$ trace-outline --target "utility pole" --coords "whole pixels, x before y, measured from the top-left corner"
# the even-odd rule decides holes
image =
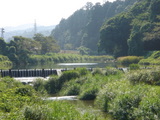
[[[37,26],[36,21],[35,19],[34,26],[34,34],[38,33],[37,32]]]
[[[5,32],[3,27],[2,29],[1,27],[1,37],[4,38],[4,32]]]

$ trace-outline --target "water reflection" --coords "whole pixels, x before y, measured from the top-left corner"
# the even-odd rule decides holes
[[[106,62],[108,63],[56,63],[58,64],[51,63],[41,64],[33,65],[19,66],[15,66],[11,69],[40,69],[45,68],[43,69],[48,69],[53,68],[51,69],[69,68],[85,67],[88,68],[104,68],[108,66],[113,67],[115,67],[115,63],[111,62]]]

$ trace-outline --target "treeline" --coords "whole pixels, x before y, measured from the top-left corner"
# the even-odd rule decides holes
[[[57,44],[54,38],[49,36],[44,36],[41,34],[34,34],[36,35],[32,38],[34,39],[27,38],[20,36],[14,36],[12,40],[8,43],[5,42],[3,38],[0,38],[0,54],[8,57],[14,64],[18,65],[27,64],[29,60],[30,56],[30,55],[34,54],[39,55],[41,55],[52,52],[55,53],[60,51],[60,47]]]
[[[99,31],[104,22],[105,21],[114,16],[122,12],[126,11],[131,8],[131,6],[138,0],[126,0],[124,1],[118,0],[114,2],[106,2],[106,3],[102,5],[100,3],[96,3],[94,6],[92,3],[88,2],[85,6],[80,9],[76,11],[67,19],[62,19],[60,22],[53,31],[52,30],[51,36],[54,36],[61,48],[62,49],[76,49],[83,46],[89,49],[89,54],[97,54],[98,48],[98,46],[97,45],[100,38],[100,33]]]
[[[78,10],[67,19],[62,19],[61,21],[52,32],[51,36],[55,37],[62,49],[75,49],[79,48],[84,47],[89,50],[89,54],[95,54],[100,53],[105,51],[106,54],[114,55],[115,57],[126,56],[128,55],[133,56],[142,56],[146,55],[150,51],[160,50],[159,43],[160,45],[160,32],[159,34],[160,28],[160,0],[126,0],[122,1],[118,0],[114,2],[107,2],[104,4],[97,3],[94,5],[91,3],[87,3],[85,6]]]
[[[126,12],[121,13],[105,22],[101,29],[100,34],[99,50],[104,50],[107,52],[106,53],[114,55],[115,57],[131,55],[141,56],[145,55],[148,51],[160,50],[160,45],[159,47],[160,41],[160,6],[160,0],[139,0],[135,3],[131,9]]]

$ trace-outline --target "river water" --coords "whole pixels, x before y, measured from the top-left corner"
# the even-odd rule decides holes
[[[51,64],[39,65],[34,65],[20,66],[17,67],[16,65],[14,68],[11,69],[43,69],[41,68],[48,69],[58,69],[75,68],[81,67],[92,68],[102,68],[111,67],[115,67],[115,63],[111,62],[107,62],[109,63],[61,63],[53,64],[49,63]],[[77,109],[79,111],[83,113],[86,112],[90,112],[94,115],[102,116],[104,119],[111,120],[111,117],[105,113],[101,111],[102,110],[96,108],[94,104],[94,101],[89,101],[79,100],[74,96],[64,96],[60,97],[49,97],[48,100],[64,100],[70,103],[71,104],[73,104]]]
[[[108,120],[112,120],[111,116],[107,114],[106,113],[101,111],[100,109],[96,108],[96,106],[94,104],[94,100],[79,100],[78,101],[77,96],[58,96],[54,97],[50,97],[46,99],[49,100],[54,100],[52,101],[57,100],[62,100],[68,102],[70,104],[74,105],[77,110],[82,113],[82,114],[88,112],[86,113],[90,113],[97,116],[100,116],[104,119]]]
[[[58,69],[63,68],[61,69],[72,68],[82,67],[91,68],[104,68],[108,66],[113,67],[117,66],[114,64],[116,63],[110,62],[106,62],[108,63],[55,63],[57,64],[52,63],[42,64],[44,65],[40,64],[34,65],[18,66],[13,66],[12,70],[13,69],[43,69],[41,68],[48,69],[52,69],[50,68],[54,69]]]

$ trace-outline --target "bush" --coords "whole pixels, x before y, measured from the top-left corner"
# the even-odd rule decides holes
[[[118,70],[118,69],[110,67],[107,67],[106,70],[105,75],[107,76],[112,75],[116,75],[121,73],[122,72]]]
[[[155,69],[156,70],[140,70],[132,72],[127,75],[127,79],[132,83],[135,84],[140,83],[144,83],[152,85],[160,85],[160,71]]]
[[[159,120],[160,118],[160,109],[159,111],[160,105],[160,99],[157,97],[153,97],[153,96],[151,97],[146,97],[141,101],[139,106],[134,113],[136,117],[135,117],[136,119],[149,120]]]
[[[120,95],[115,98],[112,102],[110,107],[111,111],[110,113],[113,115],[115,119],[122,120],[131,120],[135,119],[134,116],[134,114],[133,113],[135,108],[137,108],[141,100],[140,96],[138,95],[133,94],[135,93],[130,94],[132,93],[127,93]]]
[[[63,83],[72,79],[74,79],[80,77],[80,75],[78,71],[74,70],[72,70],[68,71],[62,72],[64,73],[60,76],[59,81],[61,83]]]
[[[61,88],[60,85],[61,83],[59,81],[57,76],[51,76],[47,82],[46,80],[45,87],[46,91],[47,89],[48,94],[54,94],[58,92]]]
[[[98,68],[97,68],[93,70],[92,75],[97,75],[95,74],[104,75],[104,71],[102,69]]]
[[[76,68],[76,72],[77,70],[79,72],[80,76],[84,76],[90,73],[89,72],[86,68]]]
[[[137,70],[141,67],[137,64],[130,64],[129,66],[130,70]]]
[[[26,86],[22,87],[16,88],[15,94],[18,94],[22,96],[32,96],[33,94],[33,88],[32,90],[31,86]]]
[[[48,118],[47,114],[48,110],[48,108],[44,108],[43,106],[33,105],[35,106],[26,107],[24,111],[24,115],[25,119],[30,120],[47,120]]]
[[[80,85],[76,84],[74,84],[70,86],[65,90],[65,94],[63,95],[79,95],[80,91]]]
[[[45,81],[42,79],[36,79],[33,83],[33,87],[34,89],[42,94],[45,94],[46,93],[45,86]]]
[[[93,88],[89,88],[85,90],[80,94],[79,98],[82,100],[94,100],[95,99],[97,95],[98,89],[97,87],[91,87]]]
[[[125,65],[125,64],[129,65],[130,64],[134,64],[132,63],[137,64],[142,58],[143,60],[143,57],[135,56],[124,56],[126,57],[121,57],[117,58],[117,61],[122,64]]]

